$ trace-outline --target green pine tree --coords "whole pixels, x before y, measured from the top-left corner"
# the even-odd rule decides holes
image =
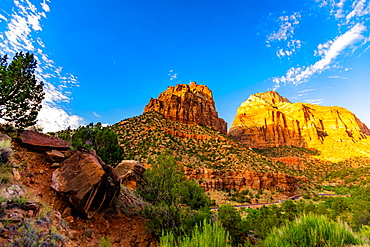
[[[41,103],[44,98],[43,83],[36,80],[35,73],[37,62],[32,54],[28,52],[25,54],[21,52],[15,55],[11,63],[9,65],[7,55],[0,56],[0,118],[10,123],[19,128],[24,128],[36,124],[38,113],[41,108]]]

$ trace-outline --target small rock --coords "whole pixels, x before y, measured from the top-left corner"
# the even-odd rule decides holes
[[[18,185],[12,185],[5,188],[3,189],[0,194],[7,199],[11,199],[12,197],[19,196],[23,196],[24,194],[24,192],[22,188]]]
[[[68,238],[71,238],[69,239],[74,240],[76,238],[77,232],[78,231],[72,230],[66,232],[68,233],[66,234]]]
[[[5,238],[7,238],[9,235],[9,231],[8,230],[4,228],[0,228],[0,237]]]
[[[61,167],[60,163],[53,163],[51,166],[51,168],[57,168]]]
[[[22,213],[14,211],[15,212],[12,212],[4,216],[2,219],[4,222],[4,220],[14,222],[22,222],[24,219],[24,217]]]
[[[73,216],[68,216],[67,218],[66,216],[66,221],[71,224],[72,222],[73,224],[74,220]]]
[[[61,152],[56,150],[50,150],[52,151],[47,151],[46,154],[47,160],[51,161],[49,162],[55,162],[53,163],[63,161],[65,159],[65,155]]]
[[[0,228],[4,228],[4,226],[2,222],[0,220]]]

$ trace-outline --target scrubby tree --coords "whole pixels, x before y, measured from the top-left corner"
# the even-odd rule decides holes
[[[151,167],[145,171],[144,176],[145,183],[141,183],[138,188],[138,193],[143,199],[149,203],[144,210],[144,215],[148,218],[147,225],[148,230],[156,236],[160,236],[162,232],[171,232],[177,237],[189,233],[192,228],[197,224],[201,223],[205,219],[209,219],[210,213],[209,207],[210,201],[198,184],[192,181],[186,180],[183,170],[177,163],[173,156],[165,155],[159,155],[156,161]]]
[[[35,70],[37,66],[37,62],[33,55],[28,52],[25,54],[21,52],[16,54],[9,65],[7,55],[0,56],[0,118],[15,125],[17,128],[24,128],[36,124],[38,113],[41,108],[41,103],[44,98],[43,83],[36,80],[35,74]]]
[[[122,161],[123,153],[123,149],[120,145],[118,137],[113,130],[108,127],[103,127],[99,122],[96,124],[91,123],[85,126],[80,126],[74,133],[71,131],[63,131],[59,137],[72,140],[72,146],[76,149],[80,149],[95,150],[99,156],[104,162],[112,166],[116,166]]]

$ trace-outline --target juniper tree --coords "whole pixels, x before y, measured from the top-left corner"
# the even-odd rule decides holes
[[[9,65],[7,55],[0,56],[0,118],[13,124],[19,128],[24,128],[36,124],[38,113],[41,108],[41,103],[44,98],[43,83],[36,80],[35,74],[35,70],[37,66],[37,62],[32,54],[28,52],[25,54],[21,52],[15,55]]]

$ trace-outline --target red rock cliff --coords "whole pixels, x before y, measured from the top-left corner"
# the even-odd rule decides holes
[[[211,190],[219,190],[232,189],[241,190],[246,188],[261,189],[267,189],[272,190],[279,189],[284,192],[295,192],[298,187],[300,183],[304,183],[307,182],[307,179],[302,177],[297,178],[283,173],[262,173],[251,171],[224,171],[202,168],[204,169],[193,169],[185,167],[185,177],[201,181],[200,184],[202,188],[206,191]]]
[[[368,146],[370,139],[370,131],[352,112],[340,107],[331,107],[302,103],[293,103],[281,96],[276,92],[271,91],[266,93],[260,93],[252,95],[238,108],[236,117],[230,130],[229,135],[240,142],[252,148],[263,148],[290,145],[315,148],[321,151],[327,151],[335,146],[339,150],[346,143],[346,151],[345,158],[356,156],[370,156],[370,152],[364,152],[362,147],[354,148],[354,144],[363,145]],[[333,154],[333,150],[329,151]],[[336,155],[340,155],[338,151]]]
[[[151,99],[147,106],[145,107],[144,112],[156,111],[164,115],[166,119],[177,121],[188,124],[194,124],[203,125],[219,131],[226,134],[227,132],[227,124],[223,119],[219,118],[215,106],[211,90],[207,86],[201,85],[197,85],[194,81],[190,85],[184,84],[179,84],[174,87],[170,86],[167,90],[159,95],[158,99]]]

